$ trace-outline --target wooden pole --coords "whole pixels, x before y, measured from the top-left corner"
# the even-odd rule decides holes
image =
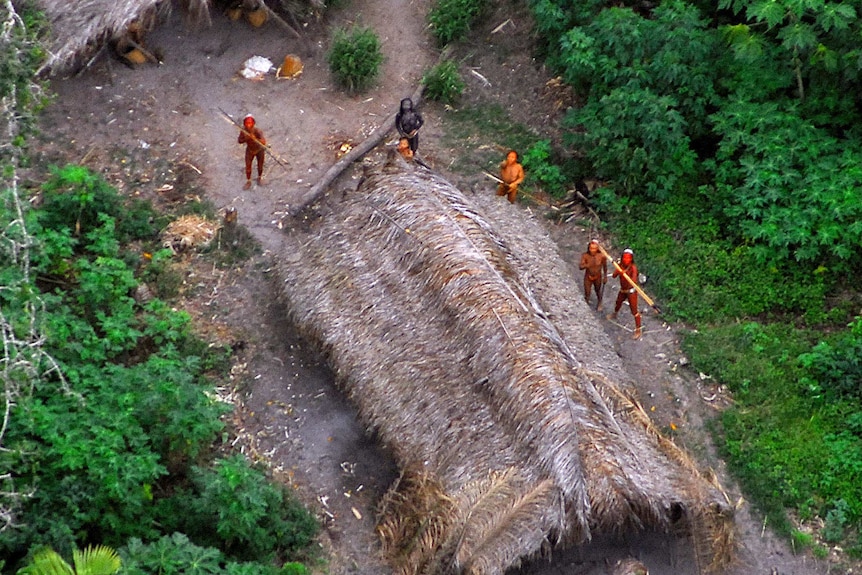
[[[518,193],[522,194],[539,204],[550,208],[553,210],[557,211],[560,209],[558,207],[531,194],[519,188]],[[497,182],[503,184],[507,184],[503,180],[486,171],[483,171],[483,174],[489,178]]]

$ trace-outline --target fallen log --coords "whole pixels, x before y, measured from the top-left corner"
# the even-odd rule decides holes
[[[395,126],[395,118],[397,113],[393,113],[373,132],[363,141],[341,157],[300,199],[296,205],[290,207],[288,212],[292,217],[300,213],[326,191],[330,184],[351,164],[362,157],[378,145]],[[411,97],[416,106],[421,100],[424,86],[421,82]]]
[[[331,183],[351,164],[362,157],[379,144],[394,127],[397,113],[393,113],[367,138],[344,155],[304,194],[296,204],[288,209],[288,214],[294,217],[300,213],[324,193]],[[421,82],[411,97],[415,107],[421,102],[421,100],[425,87]],[[442,62],[448,55],[450,51],[444,48],[435,64]]]

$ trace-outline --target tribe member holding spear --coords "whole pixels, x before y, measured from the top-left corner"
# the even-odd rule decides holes
[[[579,265],[579,269],[585,270],[583,283],[584,287],[584,298],[589,306],[592,288],[595,288],[597,299],[596,311],[602,311],[603,292],[604,286],[607,281],[607,266],[608,258],[605,254],[601,252],[598,240],[594,239],[589,242],[587,250],[583,253]]]
[[[619,277],[620,281],[620,290],[616,300],[615,307],[613,313],[608,315],[608,319],[616,319],[623,303],[627,298],[633,316],[634,316],[636,326],[633,339],[640,339],[642,335],[641,322],[641,315],[638,310],[638,270],[634,260],[632,249],[626,248],[623,252],[619,263],[614,262],[615,271],[613,273],[614,278]]]
[[[246,183],[243,189],[249,189],[251,186],[252,163],[255,158],[257,159],[257,184],[262,186],[263,180],[263,175],[266,146],[266,140],[264,134],[257,126],[254,118],[251,114],[247,114],[243,120],[243,127],[240,132],[237,140],[238,144],[246,144],[245,157],[245,163]]]
[[[516,151],[510,150],[507,154],[506,158],[500,165],[500,178],[496,196],[507,196],[509,203],[515,203],[519,185],[523,182],[525,175],[523,167],[518,161],[518,155]]]

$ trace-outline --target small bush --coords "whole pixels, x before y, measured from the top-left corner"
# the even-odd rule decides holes
[[[485,5],[485,0],[438,0],[432,8],[428,17],[434,35],[437,40],[437,44],[441,47],[454,41],[464,38],[477,17]]]
[[[351,92],[362,91],[370,87],[378,75],[380,66],[383,60],[379,39],[373,30],[366,28],[355,26],[349,30],[343,29],[336,30],[328,58],[330,70],[335,77],[337,82]]]
[[[425,74],[422,81],[425,86],[425,94],[428,99],[435,100],[447,104],[453,104],[457,102],[463,92],[465,85],[459,74],[457,66],[452,60],[446,60],[437,65]]]

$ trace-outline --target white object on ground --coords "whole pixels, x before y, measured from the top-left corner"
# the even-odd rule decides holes
[[[273,63],[267,58],[259,56],[253,56],[245,61],[242,69],[240,73],[244,78],[259,80],[270,71],[273,67]]]

